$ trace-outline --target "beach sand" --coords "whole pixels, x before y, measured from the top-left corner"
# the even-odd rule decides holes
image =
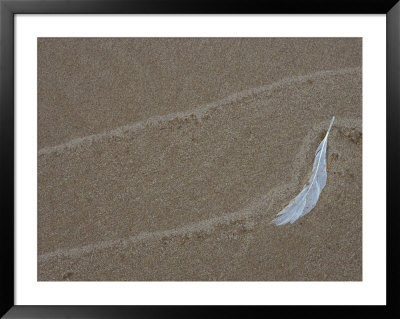
[[[317,38],[185,39],[55,39],[40,38],[38,45],[38,281],[80,280],[189,281],[239,280],[248,281],[362,281],[362,39]],[[310,176],[316,149],[326,132],[333,115],[336,119],[329,136],[327,152],[328,180],[314,209],[294,223],[277,227],[270,221],[299,193]]]

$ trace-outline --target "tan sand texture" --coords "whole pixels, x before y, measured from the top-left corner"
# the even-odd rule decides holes
[[[362,102],[361,39],[39,39],[39,139],[38,162],[38,280],[361,280],[362,194],[362,133],[361,120]],[[324,136],[333,114],[336,118],[329,137],[327,154],[328,181],[315,208],[293,224],[278,227],[269,223],[275,216],[302,188],[310,176],[316,148]],[[81,85],[103,86],[103,91],[70,91],[72,84],[60,94],[67,63],[84,57],[89,66],[69,70],[71,79],[83,78]],[[121,91],[129,77],[136,84],[143,80],[148,75],[148,85],[154,82],[153,90]],[[107,60],[106,71],[110,69],[108,78],[88,78],[100,70],[96,61]],[[129,52],[137,47],[150,52],[147,58]],[[228,58],[223,68],[213,69],[214,64]],[[199,59],[203,59],[203,71],[197,76]],[[150,72],[130,72],[133,65]],[[109,97],[109,105],[99,101],[104,94]],[[167,90],[176,97],[168,100],[164,95]],[[121,56],[110,59],[110,51]],[[251,57],[244,62],[243,55]]]

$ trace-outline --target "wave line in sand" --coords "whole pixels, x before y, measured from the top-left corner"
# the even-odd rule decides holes
[[[276,198],[281,197],[281,192],[298,184],[301,177],[300,172],[300,167],[307,164],[304,161],[305,156],[309,151],[315,138],[315,132],[323,130],[331,120],[326,120],[314,126],[304,138],[298,152],[290,166],[292,171],[292,177],[291,181],[276,186],[270,190],[267,194],[258,196],[244,209],[231,213],[186,225],[179,228],[150,232],[144,232],[127,238],[105,241],[94,244],[90,244],[80,247],[75,248],[61,249],[38,256],[38,262],[45,262],[54,258],[79,256],[86,253],[109,248],[121,245],[126,246],[133,243],[150,240],[157,240],[180,236],[190,236],[193,234],[201,232],[211,233],[217,227],[223,225],[228,225],[239,221],[246,220],[263,215],[268,216],[266,214],[275,202]],[[334,127],[357,127],[361,128],[361,120],[357,119],[337,119]],[[268,217],[270,218],[275,212]]]
[[[145,128],[157,125],[164,122],[170,121],[177,117],[182,119],[189,118],[192,114],[200,117],[206,115],[206,112],[213,108],[220,108],[230,103],[239,101],[247,97],[265,92],[284,86],[312,79],[329,76],[341,75],[355,73],[361,71],[361,67],[356,67],[352,68],[345,68],[336,70],[318,71],[317,72],[305,75],[295,76],[288,77],[268,85],[246,90],[236,93],[216,102],[211,103],[183,112],[170,113],[165,115],[154,116],[146,120],[141,121],[119,127],[110,131],[73,139],[65,143],[54,146],[43,147],[38,152],[38,156],[41,156],[53,153],[60,153],[67,150],[86,145],[90,145],[95,142],[98,141],[110,139],[114,137],[123,137],[128,134],[136,132]]]
[[[254,212],[260,208],[264,203],[266,196],[262,196],[254,201],[247,207],[242,210],[236,212],[190,224],[178,228],[166,230],[150,232],[143,232],[129,238],[106,241],[94,244],[91,244],[76,248],[64,249],[57,250],[53,252],[43,254],[38,257],[39,261],[45,261],[55,257],[66,256],[75,256],[95,250],[105,249],[120,245],[128,245],[132,243],[150,240],[156,240],[164,238],[169,238],[177,236],[190,236],[195,233],[206,231],[207,232],[211,232],[213,228],[222,225],[227,225],[233,222],[247,218],[254,214]]]

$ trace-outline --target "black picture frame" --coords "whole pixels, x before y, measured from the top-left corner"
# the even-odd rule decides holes
[[[221,318],[231,316],[233,311],[238,316],[255,315],[287,316],[291,314],[297,316],[318,316],[319,312],[336,317],[351,317],[363,314],[381,318],[389,318],[399,316],[396,288],[399,286],[398,265],[396,258],[396,245],[399,239],[398,232],[399,225],[397,215],[399,207],[396,200],[397,190],[395,183],[399,178],[397,166],[399,162],[399,147],[398,142],[400,127],[399,119],[400,85],[399,77],[400,19],[400,3],[395,0],[386,1],[378,0],[344,0],[266,1],[262,2],[243,1],[239,2],[162,0],[57,0],[48,1],[28,0],[0,0],[1,37],[0,114],[0,159],[2,192],[1,219],[1,239],[0,314],[6,318],[121,318],[206,317],[213,316]],[[308,13],[323,14],[386,14],[387,90],[387,132],[387,173],[387,306],[357,306],[353,307],[343,306],[317,307],[311,308],[307,306],[285,307],[268,306],[246,307],[220,307],[198,306],[194,307],[170,306],[15,306],[14,301],[14,185],[15,162],[14,148],[14,14],[122,14],[120,13],[151,14],[227,14],[231,13],[250,14],[275,14],[279,13],[292,14]]]

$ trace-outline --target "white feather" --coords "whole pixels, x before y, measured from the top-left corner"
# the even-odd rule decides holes
[[[325,187],[327,179],[326,162],[326,153],[328,136],[334,121],[335,117],[333,117],[326,135],[319,145],[315,153],[314,165],[313,166],[312,175],[307,183],[302,190],[282,211],[278,213],[278,217],[271,222],[277,225],[283,225],[289,222],[292,223],[302,216],[310,212],[315,206],[324,187]]]

